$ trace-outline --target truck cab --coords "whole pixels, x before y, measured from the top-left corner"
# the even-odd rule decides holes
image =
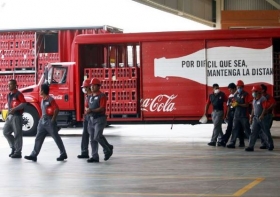
[[[25,88],[19,89],[23,94],[26,100],[27,104],[24,110],[23,117],[23,135],[27,136],[31,136],[36,135],[38,122],[42,114],[40,106],[41,100],[40,92],[40,88],[41,84],[45,83],[49,84],[50,90],[50,95],[54,98],[60,109],[60,111],[57,118],[58,126],[62,127],[66,127],[74,123],[75,117],[75,113],[74,98],[73,92],[74,83],[75,79],[73,78],[74,74],[74,70],[75,62],[61,62],[59,63],[50,63],[45,69],[44,74],[37,85],[30,86]],[[7,114],[7,105],[3,111],[2,109],[2,118],[5,119],[5,114]]]

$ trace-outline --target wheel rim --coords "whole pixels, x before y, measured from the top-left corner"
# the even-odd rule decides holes
[[[23,118],[23,123],[22,130],[24,131],[28,131],[33,127],[34,123],[34,119],[30,113],[28,113],[24,112],[22,116]]]

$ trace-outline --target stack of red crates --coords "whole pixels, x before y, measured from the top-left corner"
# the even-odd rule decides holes
[[[137,68],[133,67],[128,67],[126,68],[88,68],[84,70],[84,76],[91,79],[93,78],[97,78],[101,80],[102,86],[102,91],[106,94],[108,99],[107,106],[107,115],[115,115],[136,114],[137,112]]]
[[[24,69],[29,68],[30,70],[35,69],[35,45],[34,47],[35,39],[35,33],[33,32],[18,32],[14,33],[14,41],[11,41],[10,47],[14,50],[13,66],[14,70],[20,70]],[[35,82],[34,80],[33,85]]]
[[[111,113],[112,115],[117,114],[115,115],[124,114],[136,114],[137,112],[137,68],[132,67],[128,67],[126,68],[112,68],[111,75],[112,79],[116,79],[111,81]]]
[[[3,71],[12,70],[13,66],[13,55],[14,51],[13,51],[14,33],[1,33],[0,36],[0,70]]]

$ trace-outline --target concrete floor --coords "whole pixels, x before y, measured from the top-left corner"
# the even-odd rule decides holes
[[[56,157],[60,154],[51,137],[46,139],[36,163],[22,159],[12,159],[8,157],[10,150],[5,138],[0,133],[0,155],[1,159],[0,166],[0,197],[32,196],[36,197],[47,196],[57,197],[62,196],[92,196],[96,197],[113,196],[166,196],[170,197],[183,196],[209,196],[218,197],[222,196],[267,197],[280,196],[279,184],[280,180],[280,123],[274,122],[272,132],[276,145],[275,151],[259,150],[260,142],[258,141],[255,148],[255,152],[245,152],[243,148],[229,149],[221,147],[207,147],[212,131],[212,125],[174,125],[172,131],[169,125],[117,125],[106,128],[105,135],[110,143],[114,145],[114,154],[107,162],[103,161],[104,156],[100,147],[100,163],[88,163],[84,160],[76,157],[80,152],[81,129],[62,129],[61,133],[68,153],[68,160],[64,162],[57,162]],[[34,137],[24,137],[23,155],[29,155],[34,145]],[[0,122],[0,129],[4,125]]]

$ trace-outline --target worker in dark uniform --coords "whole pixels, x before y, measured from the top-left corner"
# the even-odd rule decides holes
[[[56,121],[56,118],[59,111],[59,108],[54,99],[50,96],[49,95],[49,86],[46,84],[42,84],[41,87],[40,93],[43,98],[42,99],[41,104],[42,116],[39,122],[37,129],[37,135],[36,135],[34,148],[30,156],[25,156],[24,158],[28,160],[37,161],[37,157],[40,151],[45,138],[48,134],[50,134],[54,140],[58,147],[60,151],[60,155],[57,159],[57,161],[62,161],[66,159],[67,159],[67,154],[63,143],[61,138],[58,134],[58,129]]]
[[[89,100],[89,108],[86,112],[89,116],[88,126],[88,130],[90,135],[90,141],[92,149],[92,157],[86,161],[90,163],[93,162],[99,162],[98,147],[98,142],[103,148],[105,156],[104,160],[106,161],[110,158],[113,153],[113,149],[112,148],[103,135],[103,131],[105,126],[106,126],[106,105],[107,99],[105,94],[101,92],[100,91],[101,82],[96,78],[93,78],[90,83],[91,85],[92,95]]]
[[[265,140],[264,137],[266,136],[261,135],[261,144],[260,149],[267,149],[272,150],[274,149],[274,145],[270,130],[273,122],[273,111],[276,106],[276,102],[274,98],[269,94],[267,92],[267,86],[266,86],[263,84],[261,84],[262,92],[262,94],[267,100],[268,107],[265,114],[264,119],[264,124],[266,124],[266,128],[268,129],[267,133],[268,141],[270,145],[268,148],[265,144]],[[260,133],[263,134],[263,132]]]
[[[224,104],[227,100],[226,94],[221,91],[220,92],[219,85],[217,84],[213,84],[213,93],[209,95],[205,108],[205,112],[204,115],[207,116],[208,110],[211,103],[212,103],[213,107],[212,115],[212,119],[214,126],[211,142],[208,143],[209,146],[216,146],[217,140],[219,136],[223,137],[222,125],[224,117]]]
[[[265,97],[263,96],[262,95],[262,90],[260,86],[254,86],[252,90],[252,95],[254,98],[253,103],[253,107],[250,118],[250,122],[252,125],[252,130],[249,141],[249,146],[244,150],[247,151],[254,151],[254,146],[256,141],[258,137],[261,132],[263,133],[265,143],[267,147],[269,147],[268,136],[267,137],[268,131],[268,126],[269,125],[265,124],[264,117],[266,112],[267,106],[267,101]]]
[[[88,148],[89,144],[89,140],[88,123],[89,115],[87,114],[84,115],[83,129],[81,145],[81,154],[76,157],[81,158],[89,158],[89,152]],[[89,107],[89,99],[92,93],[91,91],[90,84],[90,79],[85,79],[83,82],[82,86],[82,90],[85,95],[85,112]]]
[[[232,103],[232,105],[235,109],[233,121],[233,125],[232,134],[230,142],[227,146],[229,148],[235,148],[236,139],[237,139],[240,129],[243,128],[247,137],[249,138],[251,131],[250,132],[249,115],[249,108],[250,98],[249,94],[245,91],[244,90],[244,83],[242,80],[238,80],[236,85],[237,87],[237,91],[234,95],[234,100]]]
[[[230,94],[228,97],[227,104],[227,110],[226,115],[227,127],[226,131],[221,140],[221,142],[219,142],[219,146],[226,146],[227,143],[230,137],[232,132],[233,122],[234,115],[235,109],[232,105],[232,104],[234,100],[234,95],[236,92],[236,86],[234,83],[230,83],[228,86],[228,87]],[[239,134],[239,147],[243,147],[245,146],[244,139],[244,132],[242,127],[240,127]]]
[[[9,153],[9,157],[14,158],[22,158],[22,145],[23,141],[22,136],[22,116],[23,110],[26,105],[26,103],[25,99],[23,95],[20,91],[17,90],[17,84],[16,80],[12,79],[10,81],[9,79],[8,87],[10,92],[7,96],[8,108],[8,115],[5,124],[3,128],[3,134],[7,140],[12,150],[10,154]],[[11,134],[14,133],[14,135]]]

